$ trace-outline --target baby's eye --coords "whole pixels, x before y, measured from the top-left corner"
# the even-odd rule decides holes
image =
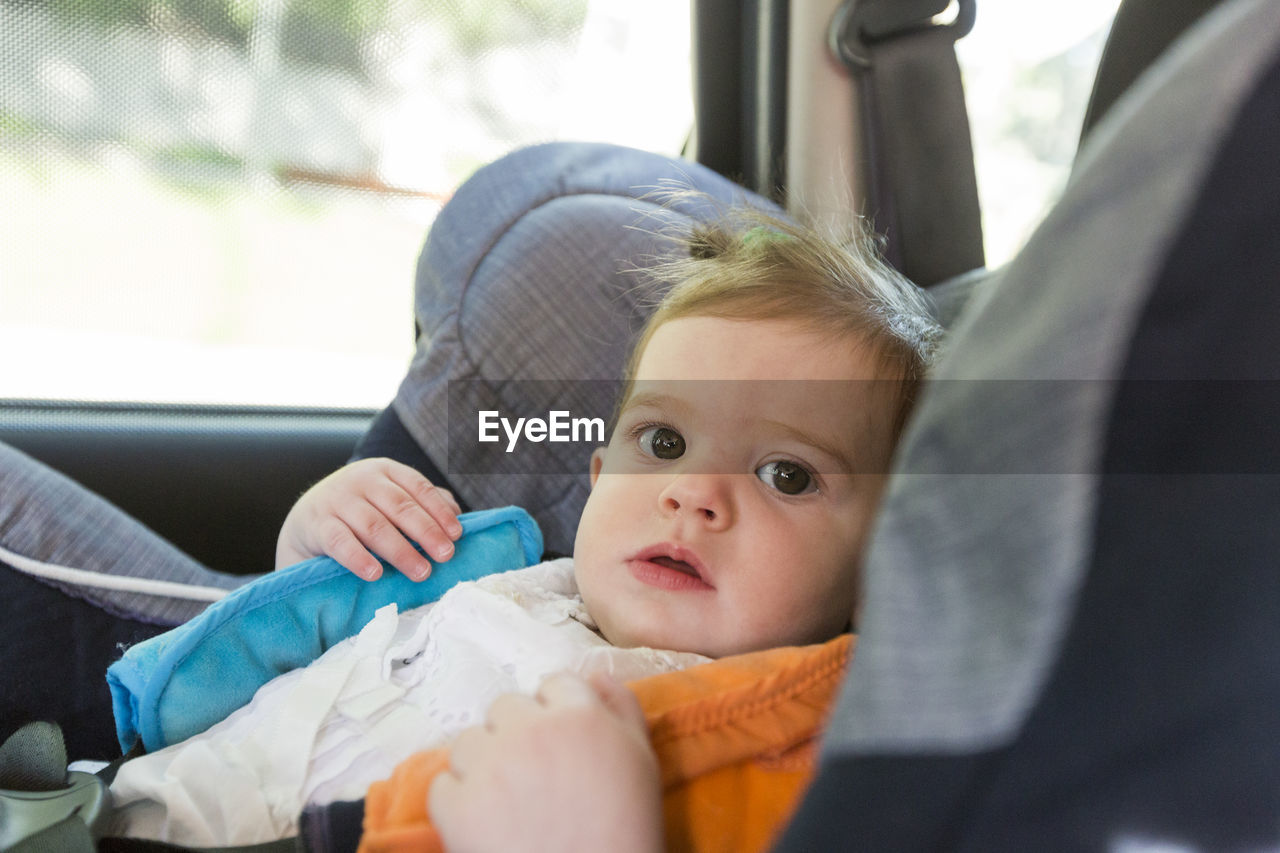
[[[809,471],[798,463],[782,460],[767,463],[756,470],[756,477],[771,487],[786,495],[798,495],[816,491],[817,487],[813,477]]]
[[[668,460],[679,458],[685,452],[685,441],[679,433],[668,427],[656,426],[645,429],[638,437],[638,443],[642,452],[655,458]]]

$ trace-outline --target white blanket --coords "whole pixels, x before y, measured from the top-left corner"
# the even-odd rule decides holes
[[[386,777],[409,754],[442,745],[464,728],[480,723],[493,699],[506,692],[534,693],[543,677],[558,671],[609,671],[624,681],[681,668],[708,660],[696,654],[612,647],[596,631],[578,596],[569,558],[458,585],[434,604],[398,615],[394,604],[380,610],[359,634],[335,646],[309,666],[286,674],[261,687],[250,704],[199,736],[123,764],[110,790],[118,812],[111,833],[202,846],[251,844],[297,834],[297,819],[305,804],[362,799],[370,783]]]

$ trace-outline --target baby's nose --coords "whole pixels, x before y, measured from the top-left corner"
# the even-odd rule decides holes
[[[661,494],[660,501],[665,512],[677,515],[686,515],[695,519],[700,523],[716,529],[723,529],[732,523],[732,506],[731,487],[727,476],[704,474],[682,474],[675,476]]]

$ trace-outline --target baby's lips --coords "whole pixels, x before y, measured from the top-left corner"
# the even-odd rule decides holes
[[[687,565],[698,578],[708,585],[712,585],[705,565],[698,555],[689,547],[675,543],[663,542],[643,549],[629,559],[647,562],[656,562],[663,559]]]

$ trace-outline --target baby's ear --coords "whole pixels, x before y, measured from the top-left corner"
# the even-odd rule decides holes
[[[607,448],[602,446],[596,448],[592,454],[589,469],[590,483],[593,489],[599,477],[604,462],[604,458]]]

